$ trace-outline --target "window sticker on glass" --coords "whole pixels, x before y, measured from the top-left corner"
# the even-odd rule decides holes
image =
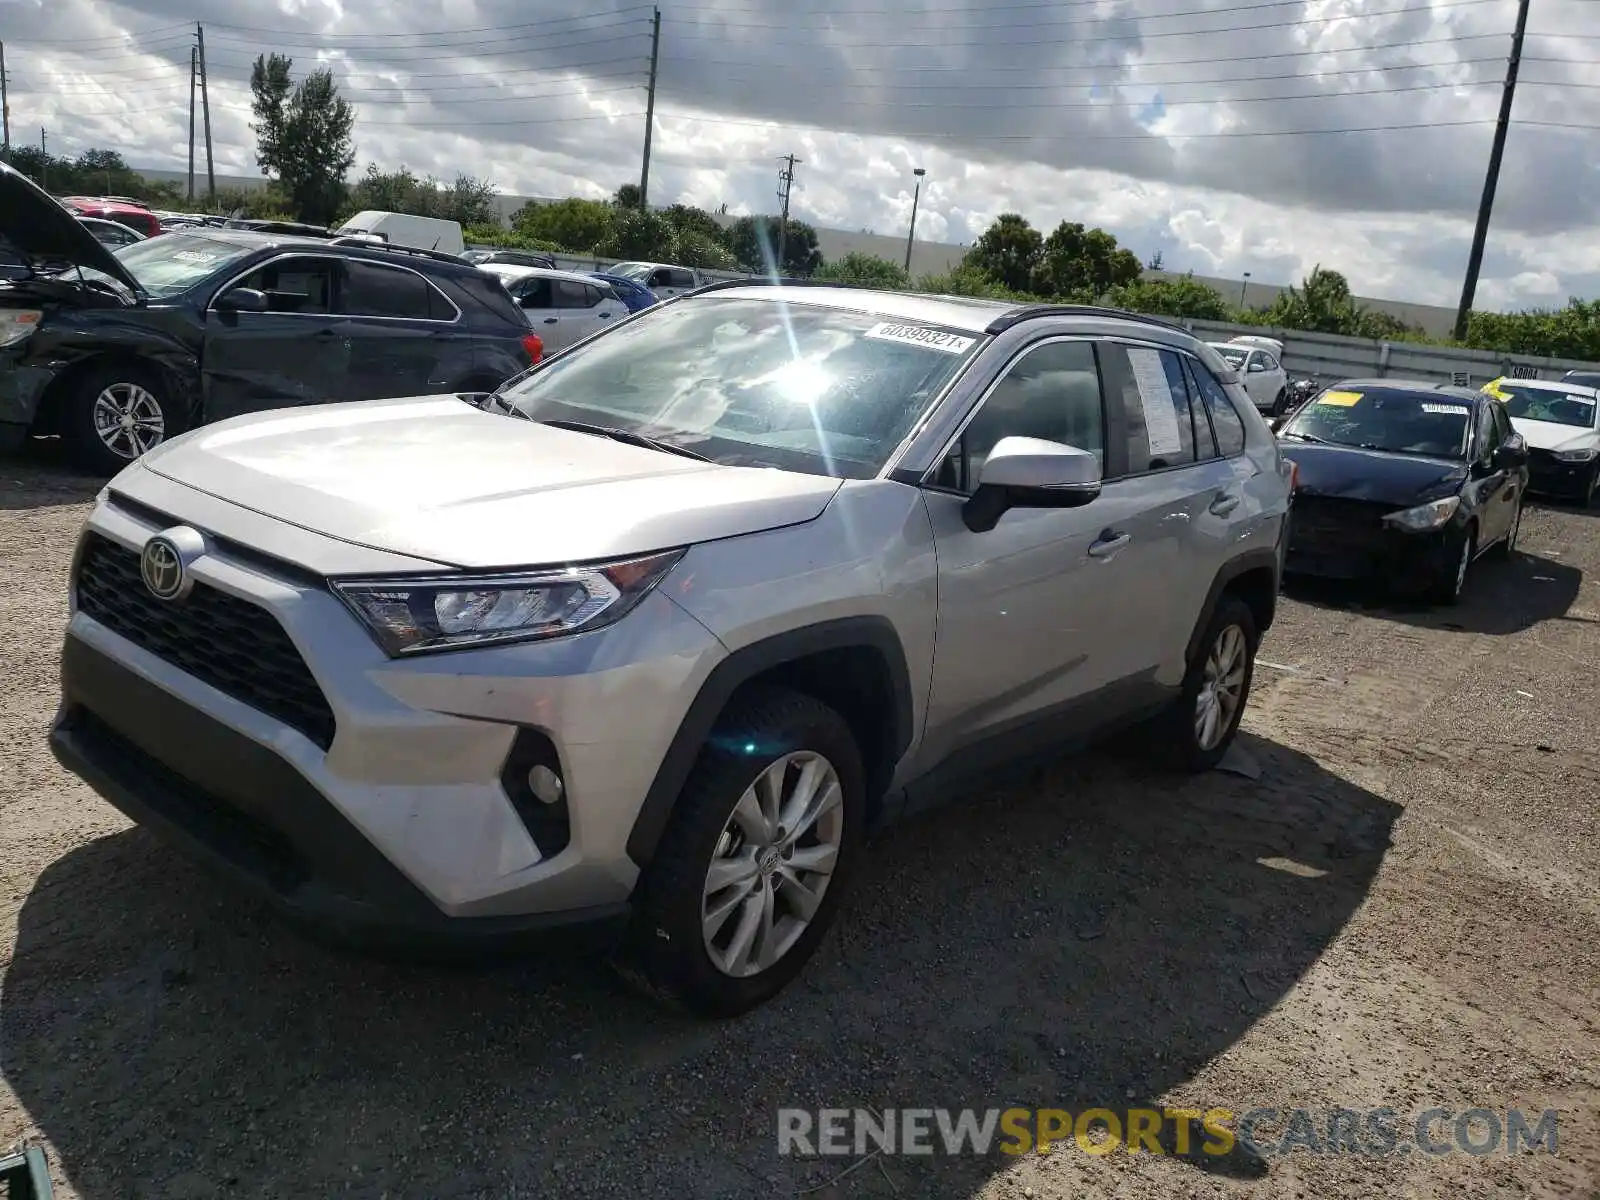
[[[1468,409],[1464,406],[1449,404],[1425,403],[1421,406],[1424,413],[1442,415],[1457,415],[1465,417],[1468,413]]]
[[[1331,390],[1323,393],[1315,399],[1318,406],[1353,407],[1362,399],[1362,393],[1356,392]]]
[[[205,264],[215,261],[219,256],[219,254],[185,250],[175,252],[172,256],[175,260],[200,264]]]
[[[1150,453],[1153,458],[1181,453],[1182,438],[1178,427],[1171,386],[1162,364],[1159,351],[1129,346],[1127,353],[1144,415]]]
[[[867,331],[863,336],[870,339],[890,341],[922,346],[948,354],[957,355],[965,353],[974,344],[975,338],[955,335],[938,330],[919,326],[893,323],[879,323]]]

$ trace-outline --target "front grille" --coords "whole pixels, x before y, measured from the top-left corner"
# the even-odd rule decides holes
[[[1393,507],[1360,500],[1302,494],[1295,495],[1291,519],[1292,536],[1295,541],[1303,539],[1352,547],[1369,543],[1383,531],[1382,517],[1388,512],[1394,511]]]
[[[198,581],[182,602],[161,601],[149,592],[141,578],[139,553],[90,531],[84,540],[76,582],[79,608],[91,618],[154,655],[237,700],[296,729],[326,751],[332,744],[336,720],[326,699],[290,638],[270,612]]]

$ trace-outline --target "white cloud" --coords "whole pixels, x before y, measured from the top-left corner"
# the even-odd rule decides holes
[[[999,212],[1019,211],[1046,230],[1062,219],[1104,226],[1143,258],[1159,250],[1168,269],[1290,283],[1319,263],[1344,271],[1359,294],[1439,304],[1455,302],[1485,165],[1515,0],[1061,0],[1056,4],[929,0],[921,17],[885,0],[673,0],[665,8],[651,197],[747,212],[774,211],[778,155],[800,155],[794,212],[819,224],[897,234],[909,222],[914,165],[927,168],[917,220],[921,237],[970,243]],[[552,0],[430,0],[402,6],[391,0],[23,0],[0,8],[10,71],[14,139],[31,141],[45,124],[55,154],[114,147],[132,164],[182,169],[187,155],[190,21],[206,22],[217,172],[255,174],[246,77],[255,53],[275,50],[331,65],[358,109],[358,159],[450,177],[464,171],[519,194],[604,196],[639,175],[648,8],[621,0],[577,18]],[[1591,184],[1600,102],[1587,62],[1600,42],[1600,13],[1586,0],[1542,0],[1535,13],[1480,290],[1482,304],[1548,303],[1600,292],[1600,196]],[[1297,136],[1216,136],[1352,128]]]

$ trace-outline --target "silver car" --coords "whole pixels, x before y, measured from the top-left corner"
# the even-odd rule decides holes
[[[557,940],[612,953],[628,977],[700,1013],[732,1014],[768,999],[802,968],[843,900],[869,831],[1122,725],[1153,718],[1175,761],[1199,770],[1218,763],[1239,726],[1258,640],[1274,619],[1293,470],[1225,363],[1182,328],[1131,314],[824,287],[718,286],[644,311],[527,371],[488,398],[420,397],[247,415],[175,437],[120,473],[98,498],[75,556],[54,752],[115,805],[236,877],[309,928],[346,939],[464,944]]]

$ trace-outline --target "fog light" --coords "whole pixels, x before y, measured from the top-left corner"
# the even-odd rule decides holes
[[[564,788],[562,780],[550,767],[541,764],[533,767],[528,774],[528,786],[534,797],[546,805],[557,805],[563,800]]]

